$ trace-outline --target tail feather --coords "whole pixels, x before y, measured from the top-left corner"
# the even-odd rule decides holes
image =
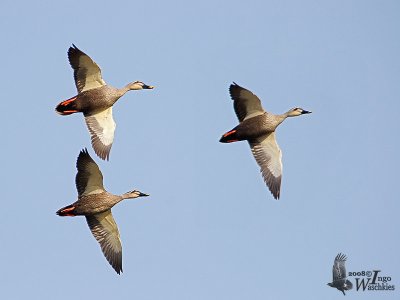
[[[61,115],[68,115],[79,112],[77,108],[76,101],[77,96],[76,98],[76,96],[69,99],[65,100],[58,104],[55,111]]]
[[[238,131],[234,129],[230,131],[229,131],[223,135],[219,141],[222,143],[228,143],[240,141],[239,140],[236,133]]]
[[[75,212],[74,214],[75,206],[71,205],[69,205],[65,207],[60,209],[56,212],[57,215],[62,216],[76,216]]]

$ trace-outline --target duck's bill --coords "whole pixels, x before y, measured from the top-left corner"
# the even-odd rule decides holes
[[[143,89],[154,89],[154,86],[146,85],[145,86],[144,84]]]
[[[150,195],[145,193],[140,192],[139,197],[146,197]]]
[[[303,114],[309,114],[313,112],[309,111],[303,110],[302,113]]]

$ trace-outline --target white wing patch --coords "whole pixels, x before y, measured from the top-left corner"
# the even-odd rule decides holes
[[[91,135],[91,141],[95,152],[102,160],[109,159],[109,154],[112,146],[116,124],[113,119],[112,112],[112,107],[98,113],[93,114],[85,116],[85,120],[89,131]]]
[[[279,199],[282,173],[282,162],[281,160],[282,156],[281,151],[276,141],[274,132],[261,138],[256,141],[251,141],[250,145],[253,155],[261,169],[262,176],[268,187],[275,199]]]
[[[119,275],[122,270],[122,247],[119,233],[117,225],[114,220],[112,215],[111,210],[107,210],[107,211],[86,217],[87,222],[91,231],[93,235],[99,243],[101,247],[103,253],[106,258],[110,264],[115,270]]]
[[[253,117],[265,114],[265,112],[263,111],[257,111],[247,114],[243,120],[244,121],[248,119],[253,118]]]

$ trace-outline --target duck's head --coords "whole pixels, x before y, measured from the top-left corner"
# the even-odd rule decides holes
[[[131,83],[126,86],[131,90],[136,90],[149,89],[153,89],[154,87],[155,86],[151,86],[147,85],[144,83],[140,81],[135,81]]]
[[[293,117],[302,115],[303,114],[308,114],[312,112],[310,111],[308,111],[298,107],[294,108],[293,108],[287,112],[287,116],[289,117]]]
[[[148,194],[146,194],[141,192],[137,190],[133,190],[123,194],[123,196],[125,199],[130,198],[146,197],[150,195]]]

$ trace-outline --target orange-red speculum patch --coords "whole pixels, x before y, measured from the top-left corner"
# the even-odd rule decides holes
[[[67,111],[62,111],[63,114],[70,114],[80,112],[77,110],[65,110]]]
[[[71,206],[73,207],[67,208],[61,211],[61,213],[67,213],[74,210],[75,208],[75,206]]]
[[[76,97],[69,99],[64,101],[60,103],[60,105],[65,106],[66,106],[70,103],[76,100]]]
[[[226,137],[235,133],[236,131],[237,130],[232,130],[228,132],[223,135],[223,137]]]

